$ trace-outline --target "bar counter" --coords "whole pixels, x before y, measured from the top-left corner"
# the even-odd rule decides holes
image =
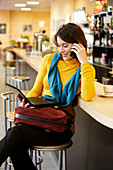
[[[96,92],[96,96],[90,102],[86,102],[81,99],[81,97],[78,98],[78,106],[79,106],[85,111],[92,117],[97,121],[110,128],[113,129],[113,97],[110,98],[99,96],[99,94],[104,94],[103,89],[103,85],[101,83],[95,82]],[[17,56],[21,58],[36,71],[38,72],[42,59],[42,57],[40,56],[33,56],[27,55],[26,56],[25,51],[26,50],[22,49],[15,48],[11,50],[17,55]]]
[[[15,48],[13,48],[7,51],[13,51],[16,55],[22,59],[31,67],[36,71],[38,72],[39,70],[40,65],[42,60],[42,56],[30,55],[26,55],[25,49]]]

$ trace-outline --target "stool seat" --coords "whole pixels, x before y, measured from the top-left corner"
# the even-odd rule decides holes
[[[21,81],[22,82],[26,80],[30,80],[30,77],[24,76],[15,76],[11,78],[14,79],[16,81]]]
[[[7,69],[15,70],[17,69],[13,66],[7,66]]]
[[[66,149],[72,146],[72,140],[71,140],[66,143],[60,145],[52,146],[35,146],[34,144],[33,149],[34,149],[42,151],[48,151],[52,150],[50,151],[61,150]]]
[[[11,111],[13,112],[7,112],[6,114],[6,118],[11,120],[14,121],[14,117],[15,111]]]
[[[7,60],[5,66],[8,67],[9,66],[10,68],[12,64],[15,65],[16,60],[14,59],[10,60]]]
[[[22,76],[11,76],[8,78],[16,81],[24,82],[23,81],[31,80],[30,79],[30,77]]]
[[[66,149],[70,148],[71,147],[73,143],[72,140],[69,140],[69,141],[63,144],[54,146],[37,146],[35,145],[31,148],[35,151],[35,157],[34,161],[35,160],[34,164],[37,166],[38,165],[39,167],[38,166],[39,170],[41,170],[41,164],[39,164],[39,166],[37,162],[37,157],[40,157],[41,155],[40,156],[40,151],[57,151],[59,152],[58,165],[58,170],[61,170],[63,167],[63,170],[67,170],[67,166],[66,153]],[[38,156],[36,154],[37,154],[36,151],[38,151]]]
[[[23,82],[23,90],[26,90],[24,89],[29,90],[29,83],[30,77],[26,76],[15,76],[13,77],[12,78],[14,86],[19,88],[20,89],[21,89],[21,85]],[[25,82],[26,84],[26,89],[25,86]]]

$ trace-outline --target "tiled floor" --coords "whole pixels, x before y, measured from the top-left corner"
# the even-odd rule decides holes
[[[57,170],[57,167],[56,162],[53,157],[51,153],[49,152],[44,152],[46,153],[42,153],[43,161],[42,166],[42,170]],[[0,95],[3,91],[4,92],[8,91],[7,87],[5,85],[5,69],[2,65],[2,61],[0,58]],[[3,120],[3,116],[2,109],[3,111],[2,106],[2,100],[0,96],[0,141],[4,135]],[[1,168],[0,166],[0,170],[4,170],[3,169],[4,166],[2,166]],[[13,170],[13,168],[11,169]]]

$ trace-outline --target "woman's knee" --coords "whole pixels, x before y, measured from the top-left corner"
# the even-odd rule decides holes
[[[7,136],[12,139],[16,140],[16,142],[20,142],[24,140],[24,132],[22,126],[14,126],[8,129],[8,131]]]

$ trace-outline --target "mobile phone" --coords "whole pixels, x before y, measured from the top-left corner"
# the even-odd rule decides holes
[[[73,51],[71,51],[70,54],[70,56],[77,59],[78,60],[76,53]],[[77,44],[78,44],[78,42],[74,42]],[[72,49],[74,49],[73,47]]]
[[[78,60],[77,56],[75,52],[71,51],[70,54],[70,56],[77,59]]]

